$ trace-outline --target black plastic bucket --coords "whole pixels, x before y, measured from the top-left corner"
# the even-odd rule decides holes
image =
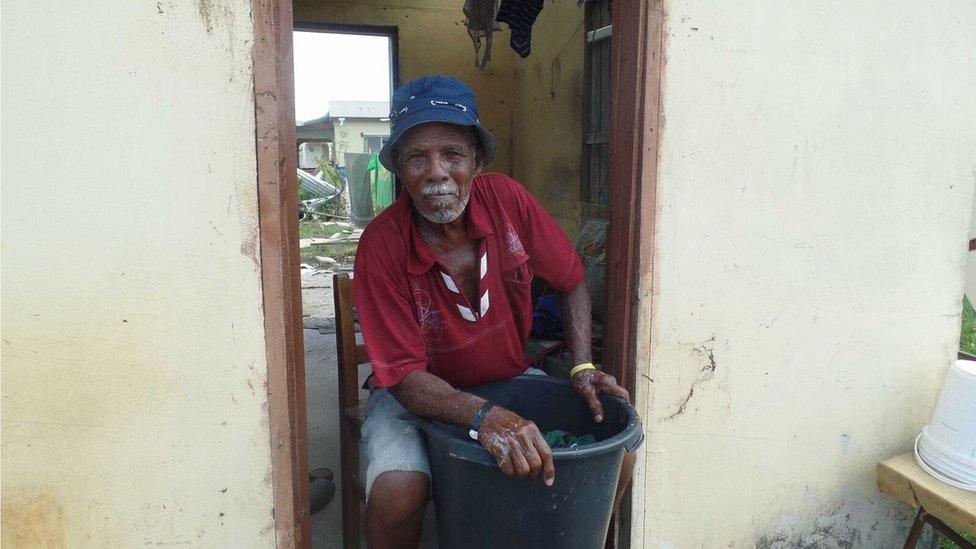
[[[585,400],[575,393],[567,382],[548,377],[523,375],[508,381],[489,384],[467,390],[535,422],[542,433],[557,428],[578,435],[593,434],[598,442],[571,449],[554,449],[555,483],[549,488],[539,479],[512,477],[503,474],[487,450],[469,437],[464,429],[434,421],[422,420],[431,468],[440,549],[507,548],[578,548],[595,549],[603,547],[612,511],[612,505],[624,451],[636,448],[643,439],[640,421],[633,407],[621,399],[603,395],[604,419],[599,425],[594,421]]]

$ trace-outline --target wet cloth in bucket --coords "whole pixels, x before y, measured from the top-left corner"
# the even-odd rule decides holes
[[[569,448],[575,448],[583,445],[596,443],[596,439],[593,435],[589,434],[581,436],[577,436],[567,431],[558,429],[554,429],[543,434],[543,438],[552,449]]]

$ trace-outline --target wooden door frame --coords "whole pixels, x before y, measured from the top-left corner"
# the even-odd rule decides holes
[[[638,327],[650,306],[656,202],[658,147],[660,124],[661,71],[663,64],[663,0],[615,0],[612,14],[613,36],[611,47],[612,83],[610,134],[611,138],[608,195],[610,219],[607,265],[607,310],[620,314],[608,314],[604,347],[605,366],[633,393],[637,387],[636,374],[648,342],[640,339],[651,335]]]
[[[298,234],[297,187],[295,183],[297,165],[292,36],[293,21],[291,0],[251,0],[254,37],[252,55],[255,110],[255,136],[260,238],[260,249],[266,348],[268,409],[270,426],[274,511],[273,516],[277,548],[310,547],[308,464],[304,356]]]
[[[659,140],[661,125],[661,78],[664,61],[663,0],[615,0],[612,6],[610,160],[608,179],[609,227],[606,269],[607,277],[607,322],[604,343],[604,365],[630,392],[639,412],[647,409],[648,389],[646,383],[638,383],[638,371],[649,363],[651,310],[653,294],[654,240]],[[629,547],[633,531],[642,536],[643,529],[644,474],[635,470],[634,481],[621,505],[617,547]],[[642,466],[644,459],[638,459],[638,467]]]
[[[252,0],[254,43],[252,53],[256,125],[255,130],[262,277],[268,381],[268,402],[271,439],[275,537],[278,548],[310,547],[306,413],[297,216],[297,186],[292,184],[296,167],[292,33],[294,26],[291,0]],[[610,221],[607,268],[608,310],[620,313],[608,316],[605,365],[637,398],[639,409],[646,395],[641,395],[636,382],[639,365],[646,363],[650,340],[649,331],[657,173],[663,43],[663,0],[615,0],[612,13],[613,35],[611,58],[613,72],[609,185]],[[625,505],[620,547],[629,547],[630,505]]]

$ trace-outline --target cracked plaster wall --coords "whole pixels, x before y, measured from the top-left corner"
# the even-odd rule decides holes
[[[912,510],[878,493],[874,481],[875,462],[908,450],[915,434],[927,420],[958,342],[965,254],[976,176],[976,66],[970,53],[976,38],[976,8],[968,2],[915,3],[820,3],[716,2],[672,0],[664,2],[666,35],[652,306],[643,312],[650,353],[637,381],[648,438],[637,475],[639,502],[635,520],[635,547],[889,547],[901,545]]]
[[[2,543],[4,547],[124,547],[166,545],[210,547],[266,547],[274,544],[261,280],[258,266],[254,115],[251,63],[251,4],[216,0],[162,2],[7,2],[3,3],[2,314]]]

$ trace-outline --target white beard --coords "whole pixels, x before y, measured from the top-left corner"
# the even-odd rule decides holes
[[[423,217],[432,223],[437,224],[444,224],[449,223],[459,218],[463,213],[467,205],[471,193],[461,199],[459,189],[454,183],[437,183],[424,188],[421,194],[425,198],[432,195],[436,195],[440,194],[457,196],[460,200],[460,204],[455,207],[448,207],[436,208],[433,212],[426,213],[418,209]]]
[[[459,218],[464,213],[470,197],[470,193],[464,197],[459,205],[454,208],[449,208],[439,209],[429,213],[418,210],[425,219],[435,224],[444,224],[452,222]]]

